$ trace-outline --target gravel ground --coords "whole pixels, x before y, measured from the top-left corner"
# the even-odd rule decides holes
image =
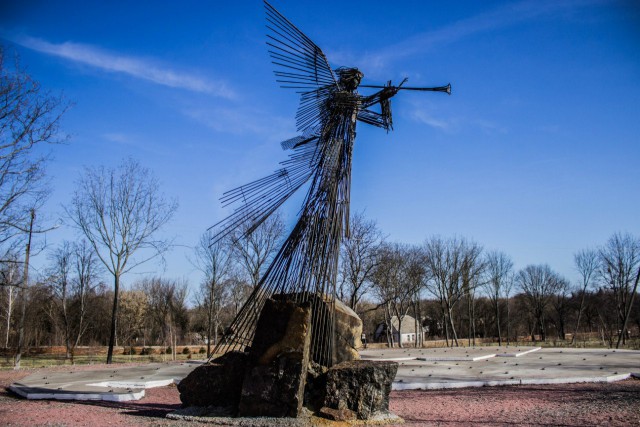
[[[435,425],[439,426],[490,425],[525,425],[540,426],[544,425],[579,426],[627,426],[640,425],[640,380],[629,379],[614,383],[594,383],[527,386],[511,386],[419,391],[403,391],[393,392],[391,396],[390,410],[405,419],[406,425],[415,426],[423,426]]]
[[[429,426],[506,425],[621,426],[640,425],[640,380],[629,379],[615,383],[530,386],[513,386],[423,391],[403,391],[391,392],[390,410],[405,419],[405,426]],[[144,398],[138,401],[113,403],[102,402],[29,401],[17,397],[6,390],[11,383],[35,372],[49,372],[61,369],[70,370],[66,367],[19,371],[0,371],[0,426],[110,426],[129,425],[181,427],[199,425],[198,423],[168,420],[163,417],[180,406],[178,391],[175,386],[148,389]],[[101,365],[75,367],[74,370],[97,369]]]

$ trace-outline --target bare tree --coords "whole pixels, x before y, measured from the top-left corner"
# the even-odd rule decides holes
[[[558,339],[564,340],[566,335],[566,320],[568,316],[570,301],[571,285],[567,280],[559,276],[557,286],[553,296],[552,297],[552,304],[555,314],[556,331]]]
[[[22,69],[16,60],[13,68],[6,65],[4,48],[0,47],[0,243],[6,242],[17,234],[22,234],[30,220],[31,209],[36,209],[40,206],[33,200],[43,200],[43,194],[46,190],[42,184],[46,158],[37,154],[34,149],[44,144],[61,142],[65,138],[59,134],[59,124],[66,107],[61,97],[54,96],[45,90]]]
[[[242,278],[240,273],[234,268],[232,268],[228,278],[225,282],[225,286],[229,291],[231,310],[231,318],[234,318],[238,313],[244,303],[251,293],[252,287]]]
[[[425,255],[422,247],[416,246],[411,246],[407,248],[405,256],[406,260],[405,265],[404,279],[406,283],[406,287],[410,299],[409,303],[413,310],[414,323],[415,347],[421,347],[423,343],[423,328],[422,324],[423,320],[421,312],[421,296],[428,279],[428,271],[426,267]]]
[[[56,307],[52,312],[52,317],[54,321],[61,319],[66,349],[66,359],[71,358],[71,317],[69,312],[70,275],[72,250],[71,252],[71,243],[66,241],[49,256],[53,264],[50,269],[48,281],[54,296],[53,302]]]
[[[138,286],[142,289],[147,298],[148,310],[148,319],[153,323],[152,328],[157,328],[162,336],[162,341],[166,346],[168,343],[172,350],[172,359],[176,360],[176,346],[180,329],[184,332],[187,328],[188,320],[186,314],[186,299],[188,292],[187,283],[157,277],[144,279]]]
[[[401,272],[403,261],[401,251],[401,245],[397,244],[385,244],[377,251],[377,255],[376,267],[372,276],[373,287],[380,303],[383,308],[386,327],[386,333],[388,345],[392,348],[395,344],[392,330],[393,325],[391,321],[392,315],[391,303],[398,297],[399,286],[402,279]],[[401,330],[401,318],[397,329]]]
[[[25,259],[23,281],[19,295],[21,303],[18,330],[18,342],[15,360],[15,368],[19,370],[24,337],[24,326],[26,311],[26,296],[28,284],[28,264],[33,234],[37,232],[34,228],[35,211],[41,206],[47,195],[46,189],[43,184],[45,157],[38,154],[34,148],[49,143],[59,142],[63,139],[58,132],[60,119],[66,108],[61,98],[54,96],[47,92],[21,68],[16,59],[13,68],[6,65],[4,48],[0,47],[0,244],[5,244],[15,237],[20,236],[28,241]]]
[[[0,271],[1,283],[0,287],[5,294],[5,306],[3,311],[5,331],[4,347],[8,348],[10,344],[11,328],[16,301],[18,294],[18,290],[22,280],[18,259],[18,254],[15,252],[7,252],[3,258],[2,269]]]
[[[268,218],[252,231],[248,230],[252,223],[248,222],[237,230],[233,238],[233,245],[234,251],[243,270],[247,277],[248,281],[253,288],[257,286],[265,269],[268,265],[270,261],[279,249],[279,243],[284,235],[285,229],[283,220],[281,214],[275,213]]]
[[[453,238],[445,240],[439,237],[434,237],[425,241],[424,248],[429,280],[427,284],[427,290],[435,296],[441,304],[445,331],[447,341],[451,332],[452,344],[459,345],[453,317],[453,309],[463,296],[467,295],[480,283],[477,279],[482,268],[478,263],[482,248],[478,245],[461,238]]]
[[[434,237],[424,242],[424,246],[427,264],[430,274],[430,279],[427,285],[427,290],[439,301],[442,312],[443,327],[445,332],[445,337],[448,343],[450,331],[453,331],[453,338],[457,346],[457,337],[455,334],[455,328],[451,319],[453,306],[457,300],[461,295],[457,293],[454,294],[451,284],[458,285],[457,271],[458,265],[457,257],[454,258],[448,246],[454,242],[448,242],[438,237]],[[455,301],[452,299],[456,297]]]
[[[35,213],[35,209],[30,209],[29,224],[27,231],[27,237],[25,251],[25,256],[23,266],[22,283],[20,289],[20,313],[18,329],[18,340],[16,352],[14,360],[14,369],[20,369],[23,349],[25,342],[25,325],[27,309],[27,296],[29,289],[29,271],[32,242],[34,223],[36,215]]]
[[[376,266],[372,275],[372,280],[375,291],[384,309],[385,319],[387,326],[387,336],[390,346],[394,345],[392,330],[392,317],[397,318],[399,335],[398,346],[403,347],[401,336],[404,318],[411,308],[416,291],[423,286],[425,275],[424,263],[418,249],[399,244],[383,244],[378,251]]]
[[[511,316],[510,318],[511,311],[511,307],[510,295],[515,283],[515,273],[510,273],[507,277],[504,283],[504,292],[503,294],[505,299],[506,305],[506,311],[507,317],[506,321],[507,327],[507,345],[510,345],[511,335]]]
[[[61,320],[66,350],[66,358],[74,362],[74,351],[89,326],[87,320],[89,295],[98,283],[99,266],[95,253],[85,239],[78,243],[63,242],[51,255],[52,266],[49,273],[49,281],[52,288],[56,310],[55,317]]]
[[[482,247],[474,242],[467,242],[464,252],[463,261],[461,268],[461,282],[462,289],[467,301],[467,312],[469,321],[468,330],[468,345],[475,345],[476,330],[475,329],[475,293],[477,288],[481,286],[485,263],[482,257]]]
[[[95,252],[89,243],[84,239],[78,243],[74,243],[73,248],[73,268],[74,276],[72,280],[72,287],[75,298],[74,304],[75,328],[74,340],[72,343],[73,350],[79,345],[80,341],[90,326],[90,320],[91,296],[100,283],[100,277],[103,271]]]
[[[65,208],[67,215],[84,235],[93,247],[98,257],[114,278],[114,293],[107,363],[112,363],[116,334],[118,303],[121,276],[136,267],[163,254],[170,245],[170,240],[157,238],[158,231],[171,219],[177,207],[177,202],[166,200],[160,191],[159,184],[148,169],[144,168],[135,160],[127,159],[117,169],[87,168],[79,181],[70,206]]]
[[[618,323],[618,337],[616,348],[626,342],[627,326],[640,279],[640,239],[629,234],[615,233],[599,251],[601,261],[600,274],[605,283],[613,292],[616,300]]]
[[[548,265],[529,265],[518,272],[516,279],[518,285],[524,295],[527,306],[533,316],[535,323],[535,327],[540,332],[542,342],[546,340],[545,312],[551,298],[558,288],[561,280],[556,273],[552,271]],[[535,340],[535,336],[531,337]]]
[[[575,327],[571,344],[575,344],[580,325],[581,318],[584,310],[586,291],[592,283],[596,275],[599,263],[598,252],[589,249],[585,250],[581,250],[574,255],[574,262],[577,270],[580,276],[581,283],[580,284],[580,303]]]
[[[25,324],[27,312],[27,303],[30,283],[29,278],[29,272],[30,260],[32,256],[38,253],[41,249],[34,245],[33,235],[45,233],[56,228],[57,226],[51,228],[45,229],[35,227],[36,217],[36,206],[41,206],[47,195],[45,192],[37,192],[29,201],[31,208],[28,209],[28,216],[22,219],[16,218],[17,219],[26,221],[26,223],[17,222],[10,224],[15,233],[10,245],[12,249],[19,247],[21,244],[25,244],[25,250],[24,261],[21,262],[22,266],[22,279],[20,284],[16,285],[20,291],[18,295],[20,306],[20,311],[18,319],[18,337],[14,360],[14,369],[20,369],[20,364],[22,356],[22,352],[25,345]],[[5,262],[16,262],[16,260],[5,260]]]
[[[375,221],[367,220],[362,213],[357,213],[351,217],[349,226],[350,230],[349,236],[342,240],[339,279],[340,285],[339,289],[340,299],[355,311],[362,297],[368,288],[372,274],[376,265],[376,254],[383,241],[383,236]]]
[[[505,290],[505,287],[513,268],[513,262],[506,253],[493,251],[486,254],[486,264],[484,286],[491,301],[494,307],[496,320],[496,325],[499,345],[502,345],[502,337],[500,324],[501,320],[500,311],[500,300]]]
[[[195,265],[204,275],[200,288],[199,299],[200,305],[205,309],[206,319],[207,356],[211,357],[211,342],[217,343],[220,326],[220,320],[221,310],[224,305],[230,291],[229,287],[230,283],[228,279],[232,262],[232,250],[227,240],[218,241],[212,245],[212,232],[207,232],[202,235],[198,244],[195,249],[196,258]]]

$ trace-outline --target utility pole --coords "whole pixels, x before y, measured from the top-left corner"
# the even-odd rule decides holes
[[[26,304],[28,285],[29,263],[33,226],[35,218],[35,209],[30,209],[30,223],[28,233],[27,246],[26,244],[24,267],[23,280],[23,284],[20,291],[21,297],[21,315],[19,323],[19,334],[17,350],[15,358],[14,369],[19,371],[20,367],[21,357],[24,345],[26,308]]]

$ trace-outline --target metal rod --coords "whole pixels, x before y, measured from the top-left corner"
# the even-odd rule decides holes
[[[400,90],[424,91],[445,92],[450,95],[451,93],[451,83],[445,86],[433,87],[407,87],[403,86],[397,87],[393,86],[371,85],[364,85],[362,84],[358,87],[375,88],[394,88]]]

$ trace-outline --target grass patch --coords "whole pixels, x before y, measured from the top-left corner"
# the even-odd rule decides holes
[[[65,359],[64,355],[43,354],[37,355],[29,355],[21,357],[21,368],[28,369],[53,367],[58,366],[72,366],[71,359]],[[113,364],[134,363],[155,363],[172,361],[171,355],[154,354],[152,355],[123,355],[120,351],[120,354],[113,354]],[[101,354],[97,355],[80,355],[74,357],[74,365],[81,365],[102,364],[106,363],[106,354]],[[12,356],[5,356],[0,359],[0,369],[5,370],[14,368],[14,360]],[[186,361],[193,357],[191,354],[177,354],[176,360],[181,361]]]

